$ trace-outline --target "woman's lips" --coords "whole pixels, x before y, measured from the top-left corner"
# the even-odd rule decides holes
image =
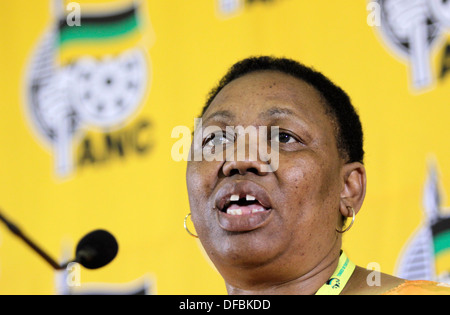
[[[258,185],[250,181],[240,181],[226,184],[219,190],[215,198],[215,205],[218,210],[223,211],[230,205],[230,203],[245,199],[247,201],[255,201],[257,202],[266,209],[272,208],[270,198],[264,189]]]
[[[262,210],[256,206],[253,205],[236,208],[234,204],[232,210],[228,209],[227,212],[217,211],[217,214],[219,225],[224,230],[232,232],[242,232],[251,231],[257,229],[261,227],[267,222],[271,215],[273,209],[266,209]]]
[[[261,227],[267,222],[273,210],[269,209],[264,211],[249,213],[244,213],[240,215],[230,214],[221,211],[217,211],[217,218],[219,222],[219,226],[223,229],[230,232],[246,232],[250,231],[255,230]]]
[[[235,204],[236,203],[231,204],[227,207],[225,212],[228,214],[235,215],[246,215],[258,212],[266,211],[266,210],[259,202],[255,201],[254,202],[247,205],[243,205]]]
[[[270,199],[265,190],[260,186],[250,181],[236,181],[228,184],[221,188],[216,196],[216,206],[218,223],[221,228],[227,231],[234,232],[244,232],[254,230],[263,226],[271,216],[272,210]]]

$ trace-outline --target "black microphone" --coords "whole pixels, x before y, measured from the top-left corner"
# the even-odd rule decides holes
[[[114,236],[107,231],[99,229],[91,232],[84,236],[79,242],[76,249],[75,260],[72,262],[77,262],[88,269],[95,269],[100,268],[108,264],[116,257],[118,250],[118,244]]]
[[[75,255],[75,259],[64,264],[60,265],[35,243],[28,237],[14,224],[3,216],[0,211],[0,221],[4,222],[5,224],[11,232],[20,238],[56,270],[64,270],[70,263],[75,262],[80,264],[86,268],[91,269],[101,268],[109,263],[116,257],[118,250],[118,244],[114,236],[108,232],[100,229],[91,232],[84,236],[79,242],[76,248]]]

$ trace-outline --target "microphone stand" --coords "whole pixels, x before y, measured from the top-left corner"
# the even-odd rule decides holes
[[[53,259],[36,244],[29,238],[14,224],[5,218],[0,211],[0,221],[4,222],[5,224],[11,232],[20,238],[26,243],[38,254],[46,261],[56,270],[62,270],[66,268],[67,264],[66,264],[62,266],[59,264]]]

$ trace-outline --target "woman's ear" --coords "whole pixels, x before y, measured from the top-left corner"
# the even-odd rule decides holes
[[[352,212],[346,207],[352,207],[357,214],[360,209],[364,201],[366,190],[366,173],[365,168],[363,164],[359,162],[354,162],[343,165],[341,176],[343,180],[343,188],[340,196],[341,198],[340,211],[343,216],[348,217],[352,216]]]

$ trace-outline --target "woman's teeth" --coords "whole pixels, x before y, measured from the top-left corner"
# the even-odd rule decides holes
[[[242,211],[239,207],[238,209],[228,209],[227,212],[228,214],[235,215],[242,215]]]
[[[251,195],[250,195],[247,194],[246,197],[247,202],[248,201],[253,201],[257,199],[253,196]]]
[[[267,210],[259,204],[256,200],[256,197],[252,195],[247,194],[245,198],[245,201],[255,201],[255,203],[241,204],[240,205],[236,203],[231,204],[226,211],[227,214],[234,215],[240,215],[251,214],[264,211]],[[236,194],[235,195],[231,195],[229,200],[232,202],[237,202],[240,200],[240,196]]]
[[[238,201],[240,199],[239,196],[240,195],[231,195],[230,200],[231,201]]]
[[[247,209],[239,208],[231,209],[227,209],[227,214],[236,215],[240,215],[254,213],[265,211],[266,210],[262,207],[259,207],[250,209],[249,210],[247,206],[244,207]]]
[[[230,197],[230,201],[239,201],[240,198],[239,195],[231,195]],[[257,199],[253,196],[248,194],[246,196],[246,201],[253,201]]]

